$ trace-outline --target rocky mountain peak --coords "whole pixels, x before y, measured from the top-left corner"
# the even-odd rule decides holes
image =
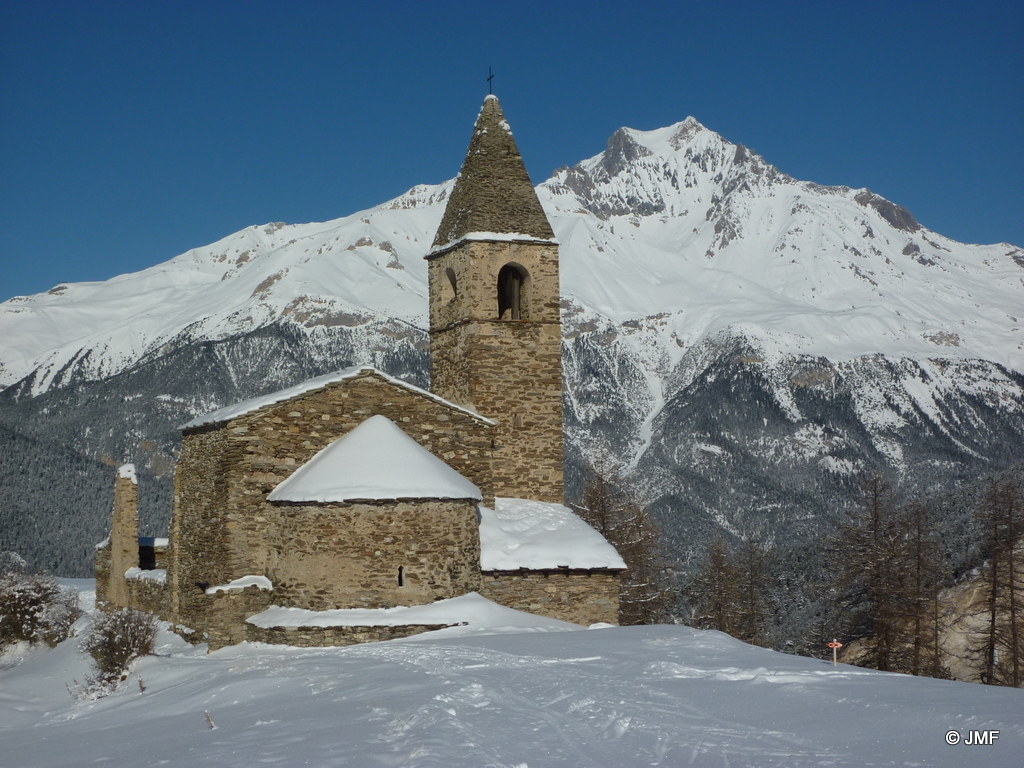
[[[897,230],[911,234],[918,232],[921,226],[907,209],[883,198],[866,189],[858,192],[854,198],[856,202],[863,206],[869,207],[875,210],[880,216]]]
[[[641,157],[647,157],[654,154],[651,150],[645,147],[634,138],[635,132],[627,128],[621,128],[609,137],[606,150],[601,156],[601,164],[608,177],[615,176],[625,171]]]

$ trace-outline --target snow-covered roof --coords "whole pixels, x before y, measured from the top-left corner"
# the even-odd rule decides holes
[[[542,238],[527,234],[519,233],[479,232],[469,232],[452,241],[433,246],[428,253],[427,258],[452,248],[461,243],[467,241],[508,242],[528,242],[558,245],[559,241],[554,237]]]
[[[577,625],[555,619],[528,614],[496,604],[476,593],[472,593],[423,605],[376,609],[340,609],[321,611],[275,606],[248,618],[246,622],[262,628],[291,627],[385,626],[422,625],[468,625],[473,628],[492,627],[526,628],[532,631],[560,631],[580,629]]]
[[[134,484],[138,484],[135,465],[132,463],[127,463],[120,466],[118,470],[118,479],[128,479]]]
[[[268,501],[313,502],[341,502],[355,500],[385,500],[405,498],[436,499],[482,499],[481,493],[478,487],[420,445],[389,419],[379,414],[364,421],[346,435],[327,446],[280,484],[268,496]]]
[[[590,569],[625,569],[626,565],[616,550],[603,537],[568,508],[562,505],[531,500],[498,497],[495,501],[495,510],[480,506],[481,569],[485,571],[501,570],[571,568]]]
[[[330,384],[352,379],[367,374],[375,375],[394,385],[416,393],[489,424],[494,422],[464,407],[457,405],[421,388],[391,376],[371,366],[358,365],[310,379],[288,388],[230,405],[197,417],[178,427],[183,430],[225,422],[269,405],[289,400]]]

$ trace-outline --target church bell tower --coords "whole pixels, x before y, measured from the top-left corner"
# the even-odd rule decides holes
[[[563,502],[562,387],[558,243],[538,199],[497,98],[490,94],[483,103],[465,158],[428,257],[431,373],[431,389],[440,396],[468,407],[497,422],[492,467],[495,495]]]

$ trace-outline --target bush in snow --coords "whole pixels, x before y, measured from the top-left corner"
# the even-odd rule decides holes
[[[91,628],[81,643],[81,648],[92,656],[99,672],[99,682],[113,682],[124,676],[130,664],[139,657],[153,653],[158,623],[152,614],[129,608],[123,608],[112,611],[98,611]]]
[[[11,553],[3,553],[5,570],[0,575],[0,648],[16,642],[23,641],[33,644],[43,642],[52,647],[68,637],[72,625],[81,613],[78,604],[78,596],[76,590],[60,585],[54,576],[45,573],[31,574],[24,572],[24,561]]]

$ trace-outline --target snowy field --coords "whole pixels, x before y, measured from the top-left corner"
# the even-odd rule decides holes
[[[208,654],[167,633],[161,634],[157,656],[144,659],[117,693],[98,700],[76,700],[71,694],[91,672],[74,638],[56,648],[31,652],[15,664],[10,656],[0,670],[0,766],[336,766],[544,768],[548,766],[990,766],[1002,768],[1024,765],[1024,691],[887,674],[777,653],[743,644],[722,634],[683,627],[581,628],[519,614],[503,627],[473,625],[411,640],[329,649],[299,649],[245,644]],[[946,744],[948,730],[974,742],[979,732],[999,731],[993,744]],[[86,591],[92,582],[73,582]]]

